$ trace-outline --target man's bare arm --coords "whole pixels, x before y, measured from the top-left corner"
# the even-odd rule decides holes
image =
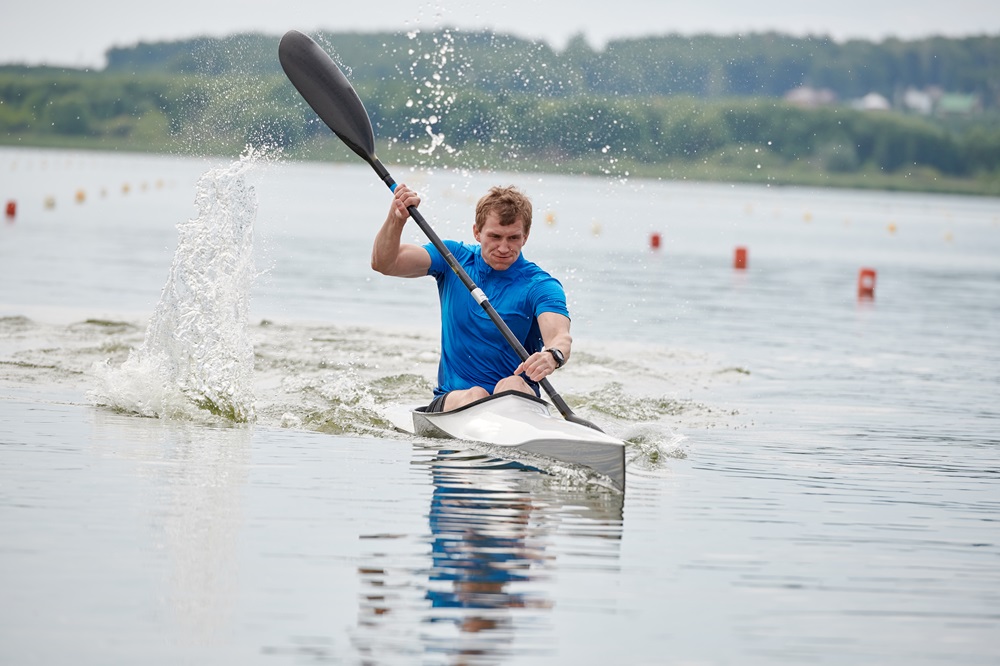
[[[539,315],[537,319],[545,348],[558,348],[563,354],[566,362],[569,358],[571,353],[572,339],[570,332],[570,319],[562,314],[547,312]],[[533,354],[525,361],[520,364],[513,374],[517,376],[523,372],[533,381],[539,381],[554,372],[558,367],[554,356],[546,351]]]
[[[419,206],[420,200],[416,193],[401,184],[397,187],[386,219],[376,236],[373,245],[371,265],[374,270],[386,275],[401,277],[420,277],[426,275],[431,263],[430,255],[425,248],[417,245],[401,243],[402,231],[409,216],[408,206]]]

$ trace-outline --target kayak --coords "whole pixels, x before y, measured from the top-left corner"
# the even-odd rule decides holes
[[[452,411],[428,413],[424,406],[412,410],[413,433],[422,437],[450,438],[511,448],[563,462],[587,467],[609,478],[617,490],[625,491],[625,443],[599,430],[566,420],[560,414],[553,414],[548,403],[541,399],[518,392],[509,391],[492,395]]]

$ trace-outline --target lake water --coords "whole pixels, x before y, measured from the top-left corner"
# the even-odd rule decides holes
[[[393,419],[430,396],[436,366],[438,309],[433,281],[385,279],[368,268],[371,240],[387,209],[390,194],[367,166],[200,159],[4,148],[0,150],[0,203],[17,202],[0,231],[0,663],[687,664],[997,664],[1000,648],[1000,199],[394,168],[394,177],[422,192],[424,214],[442,237],[469,240],[473,203],[490,184],[519,184],[534,198],[536,219],[525,254],[564,281],[573,318],[574,358],[551,379],[575,411],[628,442],[627,492],[622,496],[558,467],[544,473],[463,443],[412,439],[391,426]],[[858,297],[860,269],[877,270],[874,298]],[[748,248],[748,268],[733,268],[735,248]]]

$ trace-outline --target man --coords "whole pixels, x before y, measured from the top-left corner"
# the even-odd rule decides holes
[[[450,411],[498,392],[512,390],[538,396],[537,383],[563,365],[570,357],[572,341],[565,295],[561,283],[520,254],[530,234],[532,208],[530,200],[514,187],[493,187],[477,204],[473,234],[479,246],[445,240],[445,244],[531,355],[523,363],[433,244],[422,246],[401,243],[402,230],[409,217],[408,207],[421,203],[417,193],[401,184],[396,189],[387,218],[376,236],[372,256],[372,269],[386,275],[401,277],[433,276],[437,280],[442,312],[441,358],[438,371],[438,384],[428,411]]]

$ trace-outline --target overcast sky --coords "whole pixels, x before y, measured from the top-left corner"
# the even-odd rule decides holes
[[[861,38],[880,40],[889,36],[913,38],[938,34],[950,36],[1000,35],[1000,13],[994,0],[833,0],[823,5],[805,0],[541,0],[439,0],[432,2],[393,0],[171,0],[150,3],[133,0],[7,0],[0,23],[0,63],[47,64],[103,68],[105,51],[112,46],[129,46],[141,41],[160,41],[206,35],[220,36],[249,31],[278,35],[293,27],[305,32],[320,30],[404,30],[447,26],[468,29],[486,28],[544,40],[558,49],[574,34],[583,33],[592,45],[600,47],[611,38],[672,33],[730,34],[772,30],[798,35],[827,35],[836,39]]]

